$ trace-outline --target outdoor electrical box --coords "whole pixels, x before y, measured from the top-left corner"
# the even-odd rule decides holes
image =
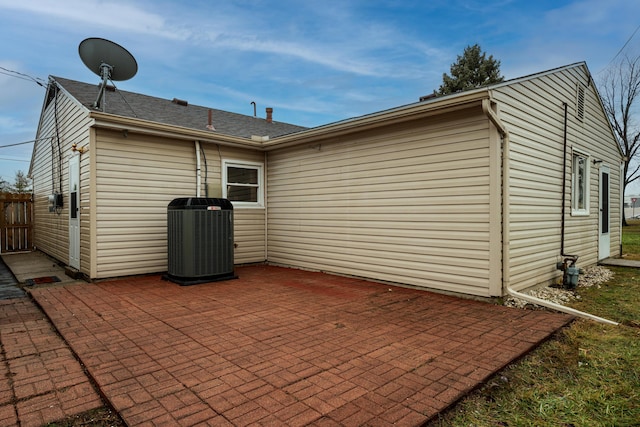
[[[168,268],[166,279],[182,285],[190,285],[237,278],[234,271],[234,260],[233,205],[229,200],[218,198],[178,198],[171,201],[168,206],[167,212]]]
[[[63,207],[63,195],[58,193],[56,193],[48,196],[48,202],[49,212],[54,212],[58,209]]]

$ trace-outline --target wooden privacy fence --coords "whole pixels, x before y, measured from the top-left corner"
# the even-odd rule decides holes
[[[0,193],[0,253],[27,251],[33,250],[33,204],[30,194],[22,194]]]

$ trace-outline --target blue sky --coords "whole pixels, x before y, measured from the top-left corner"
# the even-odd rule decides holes
[[[264,116],[265,107],[274,107],[274,120],[312,127],[414,102],[440,85],[442,77],[466,46],[479,43],[484,51],[500,60],[502,74],[509,79],[585,60],[596,79],[640,25],[640,2],[633,0],[353,0],[225,0],[139,0],[0,0],[0,67],[46,80],[49,74],[97,84],[100,79],[85,68],[78,55],[78,44],[87,37],[107,38],[127,48],[137,59],[139,70],[133,79],[115,83],[121,89],[166,98],[186,99],[190,103],[253,115],[252,100],[257,103],[258,115]],[[17,78],[0,69],[0,146],[34,140],[45,90],[32,81]],[[26,144],[0,149],[0,177],[13,183],[16,170],[28,171],[32,145]],[[640,34],[636,34],[627,48],[640,47]]]

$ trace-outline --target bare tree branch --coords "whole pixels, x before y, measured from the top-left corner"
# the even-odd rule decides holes
[[[608,71],[601,80],[601,87],[602,101],[607,115],[610,121],[619,145],[623,154],[627,159],[623,167],[624,171],[624,191],[630,183],[640,179],[640,128],[636,121],[640,99],[640,56],[634,57],[624,55],[618,62],[611,65]]]

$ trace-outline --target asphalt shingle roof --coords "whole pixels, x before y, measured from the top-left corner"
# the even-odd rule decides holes
[[[105,112],[116,115],[140,119],[199,130],[207,130],[209,111],[211,111],[213,124],[216,133],[239,137],[250,138],[254,136],[266,136],[272,138],[305,130],[305,127],[275,121],[268,123],[265,119],[192,104],[180,105],[170,100],[117,89],[116,91],[105,90],[106,105]],[[87,108],[91,109],[98,95],[99,85],[86,83],[52,76],[55,81]]]

